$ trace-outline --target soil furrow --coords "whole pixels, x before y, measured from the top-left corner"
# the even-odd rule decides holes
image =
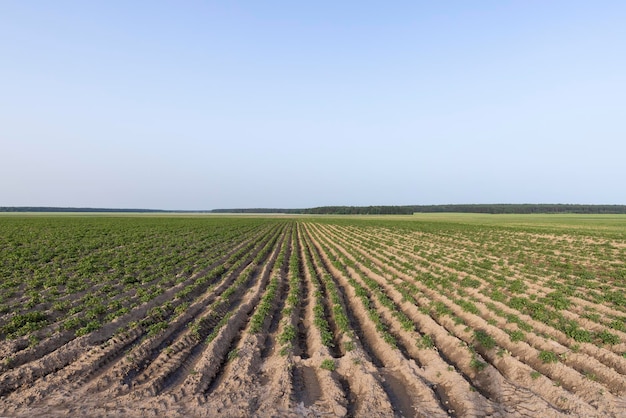
[[[61,323],[52,323],[50,326],[38,331],[36,335],[45,335],[51,333],[51,337],[41,341],[35,346],[25,352],[21,352],[29,347],[29,343],[26,337],[10,342],[13,346],[13,348],[6,347],[7,351],[5,356],[11,356],[11,360],[12,369],[19,366],[38,359],[58,349],[69,342],[74,338],[74,331],[69,331],[61,332],[60,327]],[[261,236],[257,235],[234,246],[230,252],[223,256],[210,266],[204,270],[193,275],[185,281],[170,288],[154,300],[135,309],[130,313],[119,318],[116,322],[121,323],[131,322],[142,316],[141,312],[148,308],[162,304],[164,301],[170,299],[175,292],[186,285],[202,277],[225,261],[239,249]],[[125,293],[116,295],[115,299],[120,299],[126,294],[130,294],[135,292],[135,290],[130,290]],[[63,320],[65,321],[74,317],[78,318],[82,315],[78,313],[70,317],[65,317]],[[0,371],[5,367],[4,362],[0,366]],[[76,298],[76,295],[68,295],[67,298],[71,297]],[[132,302],[128,300],[126,305],[122,305],[123,307]],[[59,302],[65,299],[60,297]]]
[[[562,406],[560,407],[567,407],[571,410],[572,404],[577,405],[576,408],[579,412],[586,411],[583,413],[590,415],[598,414],[581,403],[576,401],[569,396],[564,397],[562,395],[558,398],[564,398],[560,401],[558,400],[554,403]],[[475,319],[476,318],[468,315],[457,307],[450,305],[453,311],[467,322]],[[436,300],[442,300],[439,295],[437,295],[427,289],[421,289],[428,295]],[[457,326],[451,320],[447,320],[448,329],[453,329]],[[394,274],[402,277],[404,274],[387,265],[386,268],[392,269]],[[579,381],[578,384],[584,386],[586,382]],[[562,401],[569,398],[569,405]],[[490,326],[484,322],[480,324],[486,327]],[[459,336],[463,333],[456,332]],[[571,387],[577,387],[573,383]],[[473,325],[478,326],[478,323]],[[528,385],[532,387],[532,384]],[[466,340],[466,342],[471,340]]]
[[[146,381],[153,380],[145,390],[150,394],[155,395],[168,387],[173,388],[180,384],[187,374],[192,371],[199,355],[203,350],[206,344],[204,340],[218,323],[220,319],[224,317],[228,311],[228,307],[238,305],[250,283],[255,281],[258,277],[256,271],[258,267],[252,263],[234,272],[232,283],[236,281],[234,276],[248,276],[235,290],[232,297],[229,297],[227,301],[219,302],[218,306],[209,305],[196,323],[199,327],[185,331],[185,336],[170,347],[174,349],[174,353],[171,357],[167,351],[161,353],[154,363],[134,382],[139,385]],[[259,250],[250,256],[249,260],[258,254]]]
[[[548,416],[626,417],[626,298],[626,235],[605,219],[601,229],[583,226],[501,222],[500,217],[471,218],[444,216],[373,217],[237,216],[192,215],[159,217],[79,217],[70,222],[62,217],[50,218],[32,230],[33,216],[8,229],[9,243],[0,247],[2,280],[0,301],[0,416],[46,416],[211,417],[215,416],[462,417]],[[0,222],[0,233],[12,222]]]
[[[565,358],[565,363],[582,373],[592,373],[598,376],[604,376],[602,380],[612,392],[620,394],[625,384],[624,376],[619,376],[615,371],[615,369],[623,374],[623,368],[626,367],[626,362],[614,354],[603,350],[590,344],[585,343],[577,345],[579,350],[589,355],[589,352],[600,353],[600,358],[604,360],[607,364],[601,363],[593,358],[583,364],[576,363],[574,360],[578,357],[575,353],[571,356]],[[532,342],[534,347],[544,350],[551,350],[555,348],[549,347],[555,342],[545,342],[543,338],[538,338],[532,337],[528,342]],[[538,330],[552,334],[554,330],[542,323],[530,320]],[[564,345],[559,351],[563,353],[571,351],[567,347],[572,344],[568,341],[561,338],[557,340]],[[473,294],[479,301],[485,301],[485,296],[470,289],[466,292]],[[503,318],[497,318],[491,314],[488,319],[499,321],[502,325]],[[502,306],[503,311],[511,311],[508,307]],[[391,263],[387,263],[387,268],[391,268]]]
[[[395,347],[390,346],[379,337],[373,324],[369,319],[368,314],[362,305],[355,303],[350,303],[354,313],[355,329],[362,330],[360,342],[366,341],[371,350],[372,358],[378,363],[377,368],[386,373],[389,379],[385,380],[383,376],[378,377],[383,382],[383,387],[392,403],[397,408],[396,413],[400,415],[408,413],[413,417],[420,409],[426,415],[439,414],[443,412],[435,392],[422,381],[415,373],[418,369],[415,363],[411,365],[409,360]],[[313,238],[313,242],[331,273],[335,278],[345,295],[351,295],[350,301],[354,301],[358,296],[353,288],[347,284],[347,278],[339,271],[334,268],[323,248]],[[394,402],[394,400],[406,398],[408,388],[411,388],[411,398],[419,398],[419,405],[413,405],[409,407],[405,404]],[[402,384],[395,384],[395,382],[402,382]]]
[[[590,344],[581,344],[583,349],[587,355],[594,356],[594,354],[599,354],[598,360],[604,362],[602,359],[606,359],[606,365],[610,367],[618,367],[622,369],[621,373],[626,373],[626,361],[620,358],[619,354],[626,351],[626,342],[621,344],[615,344],[609,347],[609,350],[597,347]],[[394,254],[402,253],[404,257],[410,256],[413,259],[418,261],[417,266],[422,261],[427,261],[430,265],[430,269],[434,266],[444,271],[454,274],[459,272],[440,263],[441,261],[427,260],[410,252],[411,247],[403,244],[398,244],[393,247]],[[538,323],[534,319],[530,322],[541,328],[542,333],[548,332],[566,346],[573,345],[563,333],[542,323]],[[577,321],[583,325],[588,325],[592,330],[601,331],[604,329],[596,324],[590,322],[571,313],[563,312],[564,316]],[[525,285],[535,293],[544,293],[542,287],[534,284],[530,280],[526,280]],[[570,297],[572,303],[586,306],[590,306],[589,302],[575,297]],[[606,313],[608,308],[595,304],[594,307],[598,310]],[[484,296],[476,294],[479,293],[472,289],[466,290],[476,296],[484,299]],[[619,331],[613,330],[611,331],[621,337],[623,342],[625,334]],[[391,249],[385,244],[384,239],[379,242],[386,251]],[[476,280],[482,281],[483,279],[472,274],[467,275]],[[359,233],[358,236],[373,236],[363,233]],[[445,257],[442,259],[450,259]]]
[[[307,256],[313,267],[313,271],[311,274],[312,279],[317,280],[320,284],[319,289],[322,296],[322,304],[324,315],[327,320],[330,335],[332,335],[332,340],[328,347],[333,358],[339,358],[345,355],[345,349],[344,340],[349,338],[341,332],[337,323],[337,315],[331,307],[333,302],[330,299],[330,293],[325,280],[321,280],[323,276],[330,280],[330,274],[325,268],[323,264],[314,257],[314,253],[308,238],[306,236],[307,252]],[[340,310],[347,313],[345,301],[342,294],[338,294],[339,304],[337,305]]]

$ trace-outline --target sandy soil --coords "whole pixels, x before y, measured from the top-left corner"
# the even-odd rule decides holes
[[[94,416],[158,417],[165,416],[250,416],[485,417],[626,416],[626,359],[619,354],[623,344],[610,347],[585,343],[576,345],[560,332],[486,296],[490,277],[458,269],[459,261],[482,262],[471,255],[472,240],[461,240],[457,256],[446,246],[455,241],[441,237],[425,246],[422,254],[413,250],[426,239],[424,234],[398,235],[387,229],[372,230],[298,222],[251,243],[250,251],[238,262],[229,262],[224,274],[203,282],[202,275],[229,259],[227,253],[208,268],[103,328],[78,338],[51,328],[35,348],[25,340],[3,341],[0,345],[0,415],[21,417]],[[427,274],[436,279],[452,275],[478,280],[479,287],[459,289],[457,282],[440,289],[422,280]],[[507,320],[507,314],[515,314],[530,327],[523,341],[512,341],[509,333],[519,327]],[[317,318],[321,311],[333,340],[325,346]],[[266,311],[262,302],[271,280],[278,281],[277,290]],[[574,310],[566,314],[590,329],[603,327],[580,316],[582,311]],[[539,354],[549,350],[559,355],[559,362],[543,363]],[[185,300],[174,297],[181,288],[195,283],[194,291]],[[528,294],[545,295],[541,282],[529,283]],[[493,344],[485,346],[476,341],[477,329],[491,337]],[[472,300],[477,312],[470,312],[457,302],[462,298]],[[254,315],[265,312],[260,328],[252,332]],[[287,295],[298,288],[299,302],[290,307]],[[598,309],[606,317],[621,314],[617,308]],[[150,325],[165,320],[167,327],[150,333]],[[283,336],[290,327],[296,336],[287,342]],[[299,260],[297,267],[288,262],[293,253]],[[171,301],[164,312],[153,309]],[[511,268],[517,278],[525,272]],[[589,306],[591,301],[580,299],[580,305]],[[557,238],[532,236],[540,240]]]

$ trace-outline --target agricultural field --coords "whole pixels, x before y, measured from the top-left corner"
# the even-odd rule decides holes
[[[361,417],[527,416],[626,417],[626,216],[429,214],[399,217],[191,216],[0,215],[0,416],[354,416]]]

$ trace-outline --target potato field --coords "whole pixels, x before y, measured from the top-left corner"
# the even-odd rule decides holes
[[[201,416],[510,417],[626,417],[626,217],[522,216],[518,215],[369,217],[189,216],[4,215],[0,217],[0,416]]]

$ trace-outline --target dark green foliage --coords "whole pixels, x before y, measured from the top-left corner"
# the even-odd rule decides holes
[[[321,368],[326,370],[333,371],[336,369],[336,365],[333,359],[326,359],[322,361],[320,365]]]
[[[483,370],[487,367],[487,363],[481,361],[475,356],[474,355],[470,361],[470,366],[478,371],[482,371]]]
[[[279,344],[284,344],[289,343],[295,340],[296,336],[296,330],[294,326],[290,324],[290,325],[285,326],[283,332],[279,335],[278,340]]]
[[[477,308],[475,304],[469,301],[461,299],[460,299],[455,302],[465,311],[479,316],[480,312],[478,308]]]
[[[617,335],[613,334],[606,330],[602,330],[604,331],[599,332],[596,334],[596,338],[597,338],[604,344],[612,345],[620,343],[620,339]]]
[[[556,291],[548,294],[546,296],[543,300],[545,303],[553,307],[558,310],[568,309],[571,304],[570,300],[560,291]]]
[[[555,363],[559,362],[559,358],[554,352],[545,350],[540,352],[538,356],[541,361],[545,364],[551,363]]]
[[[480,287],[480,281],[477,279],[473,279],[469,277],[466,277],[461,280],[459,284],[463,287],[477,288]]]
[[[523,293],[527,290],[527,286],[522,280],[518,279],[511,281],[508,288],[510,292],[515,293]]]
[[[2,333],[10,336],[25,335],[31,332],[39,329],[45,326],[48,322],[47,317],[44,313],[35,311],[22,314],[18,314],[12,317],[7,324],[2,327]]]
[[[434,348],[435,344],[433,339],[431,335],[426,334],[419,338],[417,342],[417,346],[422,349],[429,349]]]
[[[512,331],[508,331],[508,333],[512,342],[524,341],[526,337],[524,333],[522,331],[518,330],[514,330]]]
[[[493,337],[489,335],[486,331],[482,330],[476,330],[474,333],[474,338],[477,343],[481,346],[486,349],[491,349],[495,347],[496,346],[496,342]]]

